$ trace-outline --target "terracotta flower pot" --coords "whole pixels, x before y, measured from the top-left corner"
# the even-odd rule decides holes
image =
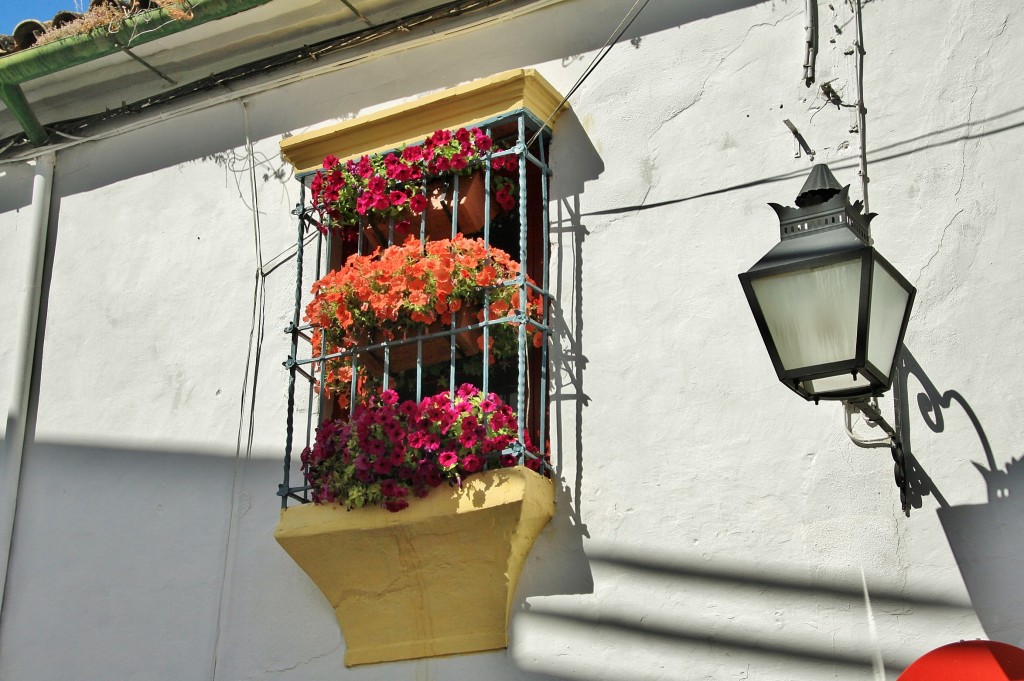
[[[467,176],[461,176],[459,180],[458,231],[464,234],[473,234],[480,231],[484,225],[484,208],[487,190],[484,172],[479,170]],[[436,238],[449,238],[451,234],[452,215],[454,211],[454,180],[449,180],[444,182],[436,182],[428,186],[430,192],[427,213],[427,232],[433,236],[436,232],[441,235]],[[490,215],[491,221],[502,212],[501,207],[492,199],[490,207]]]
[[[484,173],[478,170],[469,175],[459,177],[458,231],[463,234],[473,234],[480,231],[484,224],[484,207],[487,191]],[[427,185],[428,203],[426,210],[426,234],[429,241],[451,238],[452,215],[454,211],[454,178],[431,182]],[[388,220],[375,219],[369,221],[363,232],[366,252],[387,246],[390,230]],[[396,224],[408,220],[411,224],[410,234],[419,236],[420,217],[407,210],[394,220]],[[504,211],[493,199],[490,206],[491,221]],[[395,243],[404,242],[404,235],[395,234]]]
[[[274,537],[320,589],[333,608],[345,640],[345,665],[354,665],[506,648],[508,617],[523,563],[537,536],[554,513],[554,482],[523,467],[492,470],[466,479],[461,488],[438,487],[423,499],[413,499],[407,509],[394,514],[379,508],[364,508],[349,512],[336,505],[303,505],[283,510]]]

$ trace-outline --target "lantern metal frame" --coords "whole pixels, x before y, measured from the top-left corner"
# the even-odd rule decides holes
[[[880,396],[890,389],[916,292],[908,280],[872,246],[869,225],[875,214],[864,214],[859,201],[852,204],[848,201],[849,186],[841,186],[824,164],[818,164],[812,170],[796,202],[796,208],[770,204],[779,217],[781,241],[739,278],[759,330],[780,381],[806,400],[854,400]],[[785,367],[754,289],[754,281],[767,277],[804,271],[857,259],[861,261],[855,352],[851,359],[789,369]],[[868,359],[869,325],[876,263],[908,294],[891,363],[885,367],[878,367]],[[805,388],[806,382],[847,374],[866,379],[867,385],[840,391],[817,393]]]

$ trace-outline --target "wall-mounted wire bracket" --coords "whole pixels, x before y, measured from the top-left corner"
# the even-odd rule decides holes
[[[889,446],[894,463],[894,480],[900,491],[901,506],[905,515],[909,517],[910,507],[907,485],[906,462],[903,439],[901,435],[902,427],[899,409],[895,409],[894,424],[890,424],[881,413],[874,398],[844,401],[847,434],[854,443],[864,448]],[[886,435],[880,438],[865,439],[855,434],[852,429],[851,417],[854,412],[861,414],[870,426],[880,428]]]
[[[797,146],[794,158],[799,158],[801,154],[801,150],[808,156],[809,160],[813,161],[816,152],[809,147],[808,143],[792,122],[788,119],[784,119],[783,122],[791,132],[796,140]]]

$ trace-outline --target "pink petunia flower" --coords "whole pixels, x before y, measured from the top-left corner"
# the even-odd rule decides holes
[[[473,473],[478,471],[482,468],[483,462],[479,456],[473,453],[471,453],[462,457],[461,462],[463,470],[467,473]]]
[[[419,146],[413,146],[407,147],[402,151],[402,159],[408,162],[415,162],[420,161],[423,157],[423,147]]]
[[[503,210],[512,210],[516,205],[516,201],[514,197],[506,188],[502,187],[495,192],[495,200]]]

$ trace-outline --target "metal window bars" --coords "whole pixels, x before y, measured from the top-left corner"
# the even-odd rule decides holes
[[[329,354],[311,346],[311,325],[301,323],[306,301],[304,294],[332,265],[340,266],[338,238],[319,232],[316,207],[307,201],[307,190],[315,171],[299,174],[299,201],[292,213],[297,219],[295,304],[292,319],[284,332],[290,335],[290,350],[285,366],[288,372],[286,436],[282,480],[277,493],[285,509],[290,499],[302,503],[311,502],[311,490],[294,461],[296,417],[305,418],[303,447],[311,447],[315,425],[331,415],[335,405],[316,388],[324,382],[326,361],[340,357],[350,357],[353,374],[349,404],[356,404],[358,363],[377,354],[381,389],[391,387],[392,352],[404,346],[416,344],[415,367],[402,373],[413,372],[415,400],[420,401],[428,384],[445,385],[453,396],[458,382],[469,374],[483,393],[498,392],[505,402],[514,406],[518,424],[518,438],[504,452],[520,457],[541,458],[542,466],[548,446],[548,351],[551,314],[548,198],[550,170],[546,162],[551,130],[528,110],[520,109],[477,123],[495,142],[495,149],[487,154],[482,168],[484,176],[483,239],[487,249],[501,247],[515,258],[518,250],[519,273],[515,278],[484,287],[483,320],[477,321],[457,320],[453,314],[450,326],[411,337],[379,341]],[[518,158],[517,207],[492,224],[495,211],[491,195],[493,159],[514,154]],[[504,368],[491,365],[490,339],[497,326],[515,324],[517,329],[515,363]],[[424,360],[424,343],[437,338],[448,338],[447,381],[435,370],[428,372]],[[491,319],[490,290],[511,286],[518,288],[518,306],[503,317]],[[482,333],[481,359],[461,356],[456,336],[467,331]],[[451,238],[457,233],[460,183],[465,183],[465,176],[453,175],[437,178],[451,183]],[[540,298],[540,320],[528,314],[527,302],[531,291]],[[306,381],[305,405],[300,409],[296,400],[300,377]],[[426,211],[421,215],[419,240],[423,245],[428,240]],[[358,253],[370,250],[361,224],[358,239]],[[387,244],[395,242],[394,219],[388,225]],[[538,331],[541,335],[540,347],[532,347],[528,338]],[[527,450],[528,436],[540,451],[539,455]],[[315,274],[313,280],[303,280],[309,269]],[[476,372],[472,370],[473,362],[480,362]]]

